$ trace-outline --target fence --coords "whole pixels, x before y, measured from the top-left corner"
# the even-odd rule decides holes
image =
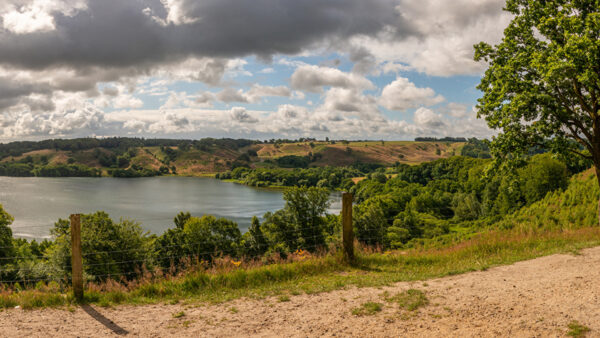
[[[71,247],[71,255],[70,259],[71,265],[70,273],[71,271],[70,281],[75,299],[82,299],[84,291],[84,271],[83,258],[94,256],[98,257],[103,255],[124,253],[131,253],[136,250],[142,251],[138,249],[128,249],[94,252],[83,252],[81,240],[81,214],[71,214],[70,219]],[[350,262],[354,260],[354,240],[352,216],[352,211],[353,195],[349,193],[343,193],[342,198],[342,243],[344,256],[346,260]],[[108,272],[115,264],[125,268],[127,265],[138,266],[149,261],[149,256],[144,256],[144,252],[140,252],[142,256],[131,259],[101,263],[86,264],[87,269],[99,266],[105,266]],[[91,275],[95,278],[100,278],[123,277],[140,273],[140,271],[130,271],[117,274],[110,273]],[[192,258],[185,255],[173,255],[153,258],[153,262],[172,262],[176,259]],[[301,229],[306,235],[302,238],[306,241],[315,240],[323,235],[315,235],[316,228],[306,228]],[[207,251],[203,252],[199,249],[203,243],[191,243],[198,245],[198,249],[195,253],[196,260],[204,255],[213,255],[216,251]],[[11,281],[0,281],[1,283],[8,282],[20,282],[27,283],[43,281],[50,281],[46,278],[26,279]],[[63,266],[56,268],[56,271],[62,273],[66,276],[68,271],[68,267]],[[163,264],[159,267],[156,267],[153,271],[160,272],[171,269],[171,267],[164,267]],[[223,255],[233,254],[224,248],[218,252]],[[304,250],[313,250],[317,249],[316,245],[310,246],[303,247]],[[170,248],[179,249],[178,245],[164,246],[162,248]],[[4,259],[17,259],[20,257],[0,257],[0,260]],[[24,272],[29,269],[17,268],[18,271]],[[0,269],[0,272],[6,272],[12,269]],[[69,283],[68,276],[64,282]]]

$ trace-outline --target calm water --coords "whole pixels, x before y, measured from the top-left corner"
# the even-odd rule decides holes
[[[49,230],[59,218],[67,219],[71,213],[90,213],[99,210],[106,211],[115,221],[122,217],[139,221],[145,229],[158,234],[173,226],[173,218],[180,211],[189,211],[195,216],[210,214],[236,221],[243,232],[247,229],[253,216],[261,216],[266,212],[281,209],[284,204],[281,191],[258,189],[208,178],[174,177],[159,177],[126,179],[112,178],[26,178],[0,177],[0,203],[15,219],[12,225],[14,237],[43,238],[49,236]],[[339,212],[341,203],[339,194],[332,194],[332,212]]]

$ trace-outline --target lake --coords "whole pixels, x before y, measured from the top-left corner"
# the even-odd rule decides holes
[[[169,228],[174,227],[173,219],[179,211],[189,211],[194,217],[209,214],[230,219],[238,223],[241,231],[245,232],[250,224],[252,216],[261,216],[265,213],[283,208],[282,192],[277,190],[254,188],[210,178],[184,177],[114,178],[36,178],[0,177],[0,203],[15,219],[11,226],[15,237],[34,238],[48,238],[50,229],[59,218],[67,219],[71,213],[90,213],[100,210],[106,211],[113,219],[128,218],[140,222],[143,228],[159,235]],[[338,214],[341,207],[341,195],[333,192],[330,212]]]

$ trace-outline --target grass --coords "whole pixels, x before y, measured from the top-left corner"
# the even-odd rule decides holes
[[[363,304],[359,307],[353,309],[352,312],[353,315],[358,316],[373,315],[381,311],[382,309],[382,304],[373,302],[368,302]]]
[[[590,328],[587,327],[574,320],[568,324],[569,332],[568,330],[567,335],[573,337],[578,338],[585,337],[587,333],[591,331]]]
[[[421,307],[428,305],[429,301],[424,292],[420,290],[414,289],[410,289],[391,297],[386,297],[386,301],[391,302],[397,303],[400,308],[410,311],[414,311]]]
[[[339,255],[314,256],[301,261],[254,267],[242,267],[219,271],[193,271],[183,275],[152,278],[140,281],[127,288],[115,283],[87,286],[84,302],[104,306],[120,304],[146,304],[182,300],[198,302],[223,302],[244,297],[262,298],[272,296],[303,293],[310,294],[340,289],[351,285],[359,287],[383,286],[402,281],[419,281],[489,268],[552,254],[576,252],[584,248],[600,245],[600,227],[589,227],[580,229],[539,231],[501,230],[482,233],[464,242],[443,248],[421,249],[411,249],[403,252],[373,253],[358,250],[355,265],[346,265]],[[76,303],[68,289],[58,290],[50,286],[20,291],[0,289],[0,308],[12,308],[18,305],[25,309],[66,306]]]
[[[175,313],[171,316],[174,318],[180,318],[185,316],[185,315],[184,311],[180,311],[180,312]]]

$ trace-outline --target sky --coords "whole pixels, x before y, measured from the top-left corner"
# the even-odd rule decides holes
[[[494,133],[476,115],[476,103],[481,94],[476,88],[487,64],[473,61],[473,45],[479,42],[498,43],[511,18],[509,13],[503,11],[504,0],[94,0],[0,0],[0,142],[54,138],[129,136],[152,138],[182,138],[225,137],[259,139],[308,137],[338,139],[410,140],[420,136],[488,137]]]

